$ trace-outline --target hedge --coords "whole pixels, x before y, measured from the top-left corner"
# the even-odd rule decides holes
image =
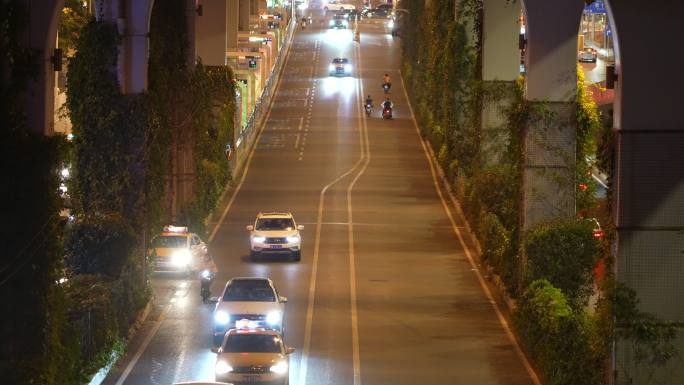
[[[569,303],[562,291],[552,285],[547,280],[543,279],[532,282],[520,297],[514,315],[514,322],[526,349],[542,372],[548,385],[599,385],[603,381],[605,352],[601,349],[602,345],[595,321],[584,311],[576,312]]]
[[[527,258],[527,264],[525,274],[529,282],[540,279],[546,279],[563,292],[574,307],[580,307],[585,305],[592,290],[593,277],[592,270],[598,258],[599,245],[593,234],[591,223],[581,219],[570,219],[540,224],[529,231],[525,234],[524,245],[524,251]]]

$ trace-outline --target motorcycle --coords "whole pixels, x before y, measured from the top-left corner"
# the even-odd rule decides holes
[[[385,94],[389,93],[389,92],[391,85],[391,84],[386,82],[385,84],[384,82],[382,86]]]
[[[214,277],[214,273],[208,269],[206,269],[201,272],[200,280],[201,282],[200,288],[200,292],[202,299],[203,303],[207,303],[211,294],[210,291],[210,286],[212,281]]]
[[[369,116],[370,116],[372,112],[372,104],[368,103],[365,106],[365,111],[368,117]]]
[[[382,115],[384,119],[392,119],[392,107],[383,107],[383,111]]]

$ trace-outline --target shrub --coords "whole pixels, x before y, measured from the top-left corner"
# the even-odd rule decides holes
[[[531,283],[520,298],[514,316],[514,321],[521,335],[524,345],[542,370],[549,385],[586,385],[601,384],[603,377],[603,363],[605,358],[601,349],[597,349],[599,337],[594,320],[583,311],[579,313],[574,312],[562,291],[552,285],[546,280],[538,280]]]
[[[524,248],[527,258],[526,274],[530,280],[547,279],[556,287],[562,290],[568,298],[573,306],[583,306],[591,292],[592,276],[592,269],[597,259],[599,246],[593,235],[591,224],[583,220],[572,219],[542,224],[532,229],[525,235]]]
[[[67,235],[65,246],[65,263],[75,274],[101,274],[113,277],[118,277],[132,252],[136,239],[132,229],[121,217],[114,214],[104,216],[92,215],[84,218],[74,225]]]
[[[516,227],[518,222],[518,210],[519,184],[515,177],[516,173],[511,166],[503,165],[501,166],[491,166],[482,170],[472,179],[474,194],[480,201],[487,211],[496,215],[507,229],[512,229]]]
[[[491,213],[485,213],[480,224],[479,238],[481,242],[482,250],[482,257],[494,270],[499,275],[506,285],[509,291],[514,291],[517,274],[517,268],[516,253],[513,247],[511,232],[504,227],[495,214]]]

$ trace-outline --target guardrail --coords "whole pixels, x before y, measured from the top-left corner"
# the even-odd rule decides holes
[[[253,142],[259,129],[263,123],[272,102],[273,96],[275,92],[275,88],[278,83],[290,43],[293,37],[296,26],[294,14],[288,24],[287,31],[282,45],[276,57],[276,60],[269,74],[266,82],[260,94],[256,100],[255,105],[249,116],[246,124],[241,130],[235,142],[235,155],[230,163],[234,174],[241,168],[246,156],[254,143]]]

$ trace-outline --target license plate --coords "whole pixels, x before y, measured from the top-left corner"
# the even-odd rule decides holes
[[[243,375],[243,376],[242,380],[245,382],[254,382],[254,383],[262,381],[261,380],[261,376],[259,375]]]
[[[273,249],[279,249],[283,247],[282,245],[270,245],[270,248]]]

